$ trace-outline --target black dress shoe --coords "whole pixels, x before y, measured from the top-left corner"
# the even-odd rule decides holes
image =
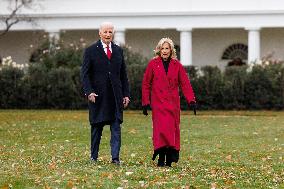
[[[91,158],[90,157],[90,161],[93,163],[96,163],[97,161],[97,159]]]
[[[171,166],[172,162],[166,162],[166,166],[171,167],[173,166]]]
[[[165,165],[165,163],[163,162],[158,162],[157,165],[157,167],[164,167]]]
[[[111,163],[116,165],[120,165],[120,161],[116,159],[114,159],[114,161],[113,159]]]

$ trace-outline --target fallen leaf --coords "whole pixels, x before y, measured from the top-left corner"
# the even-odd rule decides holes
[[[217,184],[215,183],[211,183],[211,189],[216,189],[217,188]]]
[[[69,180],[67,183],[67,188],[73,188],[73,184],[74,185],[72,181]]]
[[[228,155],[227,157],[226,155],[226,160],[231,161],[232,159],[232,155]]]

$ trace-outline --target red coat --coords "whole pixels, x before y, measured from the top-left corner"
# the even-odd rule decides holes
[[[177,59],[171,59],[169,64],[168,73],[166,74],[162,61],[163,60],[159,57],[151,60],[148,65],[144,74],[142,86],[142,106],[150,104],[152,109],[153,133],[153,140],[154,150],[155,150],[161,147],[173,147],[177,150],[180,150],[180,104],[179,87],[180,87],[188,103],[195,100],[194,93],[192,89],[191,85],[185,70],[181,64]]]

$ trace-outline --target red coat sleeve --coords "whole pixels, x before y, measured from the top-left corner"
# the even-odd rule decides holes
[[[149,104],[150,106],[150,100],[152,84],[153,77],[152,60],[148,65],[144,73],[142,84],[142,106],[148,105]]]
[[[178,65],[180,65],[179,70],[178,78],[179,82],[179,84],[186,99],[189,104],[191,101],[195,101],[195,97],[192,87],[190,83],[190,81],[185,70],[181,64]]]

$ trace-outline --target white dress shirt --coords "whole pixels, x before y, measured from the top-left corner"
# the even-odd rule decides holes
[[[105,44],[105,43],[101,41],[103,48],[105,53],[107,54],[107,44]],[[111,41],[109,44],[109,48],[111,52],[112,53]]]

